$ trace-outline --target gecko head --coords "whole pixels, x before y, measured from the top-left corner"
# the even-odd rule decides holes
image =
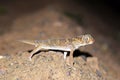
[[[92,36],[88,34],[82,36],[82,40],[83,44],[88,45],[89,44],[93,44],[94,40]]]
[[[93,37],[91,35],[87,34],[86,35],[76,36],[78,37],[74,38],[74,44],[76,47],[88,45],[93,43],[94,41]]]

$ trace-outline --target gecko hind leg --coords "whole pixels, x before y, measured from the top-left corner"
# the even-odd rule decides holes
[[[39,47],[37,47],[30,53],[29,60],[32,61],[32,58],[34,54],[40,50],[42,49]]]

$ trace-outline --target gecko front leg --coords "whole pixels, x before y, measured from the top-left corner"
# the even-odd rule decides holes
[[[68,52],[64,52],[64,61],[66,59],[67,53]]]
[[[73,62],[74,62],[73,58],[73,54],[74,50],[71,50],[70,52],[69,61],[69,65],[73,66]]]

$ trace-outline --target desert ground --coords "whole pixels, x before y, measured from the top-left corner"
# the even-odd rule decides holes
[[[120,80],[120,51],[119,52],[120,44],[120,31],[119,33],[120,19],[119,14],[115,13],[115,11],[109,7],[104,4],[103,6],[101,2],[96,2],[96,3],[88,1],[80,0],[82,1],[76,0],[65,0],[67,1],[61,0],[60,1],[54,0],[26,0],[27,1],[21,0],[19,1],[15,0],[9,1],[0,1],[0,80]],[[91,34],[95,40],[93,44],[86,46],[81,47],[77,50],[74,51],[74,64],[73,66],[66,64],[69,60],[69,53],[65,61],[63,58],[63,51],[55,51],[51,50],[47,51],[39,51],[32,57],[32,61],[29,61],[29,53],[36,47],[31,45],[30,45],[19,42],[18,40],[42,40],[66,38],[71,38],[77,36],[85,34]]]

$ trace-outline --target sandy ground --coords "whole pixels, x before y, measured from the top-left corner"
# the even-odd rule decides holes
[[[93,12],[88,10],[88,8],[85,8],[83,5],[79,6],[77,4],[71,3],[69,3],[73,5],[69,6],[67,2],[63,4],[62,0],[61,2],[54,2],[50,5],[47,4],[49,3],[43,2],[46,6],[35,9],[29,6],[37,5],[37,8],[39,4],[31,3],[28,4],[30,5],[25,5],[22,1],[20,2],[16,2],[11,5],[9,4],[5,5],[8,9],[8,13],[2,15],[0,19],[1,19],[1,26],[0,32],[1,30],[0,43],[0,80],[119,80],[120,71],[119,69],[120,65],[119,60],[119,50],[118,52],[119,46],[119,40],[114,40],[114,33],[111,37],[111,32],[105,33],[104,30],[101,34],[102,28],[98,26],[106,26],[108,25],[104,24],[99,16]],[[26,39],[36,40],[40,40],[66,38],[72,37],[83,34],[88,34],[88,33],[92,35],[95,39],[95,43],[91,45],[83,47],[80,47],[78,51],[77,49],[74,53],[74,64],[72,68],[71,66],[66,64],[66,62],[69,58],[69,54],[66,60],[64,60],[63,57],[63,52],[55,51],[39,52],[33,56],[32,61],[31,63],[28,58],[29,54],[34,48],[34,46],[29,45],[18,42],[17,40]],[[77,17],[70,13],[67,13],[74,9],[74,13],[76,13],[77,9],[81,9],[78,11],[79,15],[82,15],[82,18],[78,16],[77,21],[75,20],[76,18]],[[32,9],[26,9],[30,7]],[[105,27],[108,29],[110,28]],[[20,5],[22,4],[23,6]],[[23,10],[24,12],[21,11]]]

